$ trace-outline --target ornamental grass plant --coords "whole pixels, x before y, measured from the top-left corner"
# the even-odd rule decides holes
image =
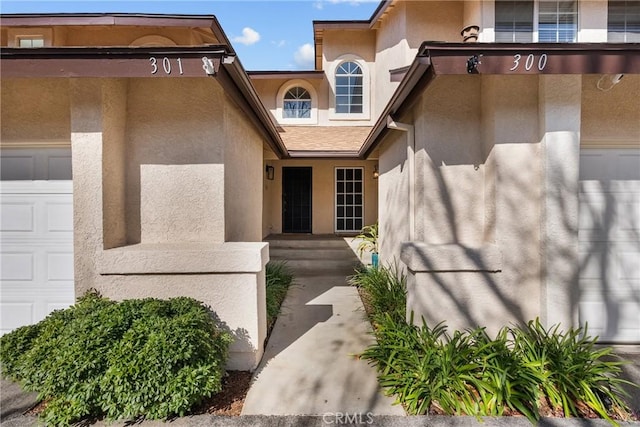
[[[597,337],[589,337],[586,328],[571,328],[563,332],[557,325],[545,329],[537,318],[522,326],[503,327],[493,338],[482,327],[449,333],[444,322],[430,328],[423,318],[417,325],[411,312],[407,321],[404,315],[406,302],[406,279],[395,266],[376,269],[359,269],[349,281],[361,289],[365,305],[370,305],[369,316],[372,321],[376,341],[360,356],[376,367],[380,384],[389,395],[394,395],[410,415],[436,414],[486,416],[524,415],[534,424],[542,416],[603,418],[615,425],[617,420],[628,420],[632,414],[623,398],[627,395],[622,386],[632,384],[620,378],[622,361],[613,359],[611,348],[597,346]]]

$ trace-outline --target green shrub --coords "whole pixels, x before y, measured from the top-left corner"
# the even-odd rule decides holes
[[[129,300],[119,303],[114,302],[90,293],[69,309],[55,312],[36,325],[21,328],[0,338],[0,357],[5,375],[22,383],[26,390],[39,392],[39,398],[48,400],[48,404],[42,414],[46,423],[53,425],[67,425],[83,418],[105,416],[111,419],[142,417],[151,418],[166,418],[173,415],[182,415],[197,403],[221,389],[221,381],[231,336],[217,328],[211,315],[201,303],[189,298]]]
[[[586,328],[570,329],[562,334],[557,326],[546,330],[537,319],[528,323],[526,327],[512,329],[514,352],[525,362],[540,383],[540,393],[556,411],[561,410],[565,416],[581,416],[578,404],[585,404],[601,417],[610,420],[609,412],[621,416],[628,410],[621,396],[627,395],[621,385],[630,383],[619,378],[623,362],[606,360],[607,356],[611,357],[612,348],[595,349],[596,339],[588,336]]]
[[[382,315],[387,314],[399,321],[404,321],[406,314],[406,276],[398,271],[397,265],[392,265],[388,266],[381,266],[377,268],[371,267],[363,267],[357,270],[355,274],[349,278],[349,283],[360,288],[363,301],[368,310],[372,321],[377,322]]]
[[[594,350],[595,339],[588,338],[582,329],[572,329],[564,334],[559,333],[557,327],[546,331],[537,320],[524,328],[503,328],[494,339],[490,338],[483,328],[455,332],[450,337],[442,323],[430,329],[424,321],[421,327],[388,314],[378,316],[375,332],[376,341],[361,356],[377,367],[380,384],[403,405],[410,415],[428,414],[432,411],[453,415],[498,416],[519,412],[535,423],[540,415],[539,403],[548,399],[554,406],[564,408],[566,416],[584,416],[577,407],[586,405],[602,417],[614,422],[611,417],[624,418],[630,413],[621,397],[624,393],[621,385],[626,382],[618,378],[620,362],[607,362],[602,358],[610,354],[610,349]]]
[[[270,325],[274,322],[279,312],[281,305],[285,298],[289,287],[293,281],[293,276],[289,268],[287,267],[286,262],[270,261],[266,266],[266,300],[267,324]]]

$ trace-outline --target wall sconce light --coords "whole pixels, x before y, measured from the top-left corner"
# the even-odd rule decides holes
[[[374,166],[373,179],[378,179],[379,177],[378,165],[376,165]]]
[[[273,166],[267,165],[266,164],[266,169],[265,169],[268,181],[269,180],[274,180],[275,169]]]

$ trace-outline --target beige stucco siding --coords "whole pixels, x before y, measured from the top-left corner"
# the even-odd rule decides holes
[[[432,324],[445,320],[452,329],[483,325],[493,331],[510,322],[525,322],[541,314],[541,188],[542,164],[538,115],[538,78],[534,76],[440,76],[434,81],[403,120],[415,124],[416,180],[416,226],[414,242],[418,245],[408,249],[401,243],[407,240],[406,220],[396,218],[396,212],[389,207],[380,206],[382,237],[381,256],[386,262],[400,256],[408,264],[409,284],[408,308]],[[391,131],[380,150],[380,201],[406,195],[406,133]]]
[[[224,121],[215,118],[223,118],[225,101],[220,86],[212,79],[133,79],[129,83],[127,138],[128,165],[127,170],[127,234],[129,243],[172,241],[224,241],[225,230],[224,221],[224,180]]]
[[[1,85],[2,108],[0,112],[1,126],[1,138],[3,142],[36,142],[51,141],[70,142],[70,115],[69,84],[67,80],[47,79],[10,79],[2,78]]]
[[[398,260],[401,243],[409,240],[409,197],[407,161],[407,132],[390,132],[385,139],[379,150],[379,168],[380,172],[378,193],[379,205],[379,224],[380,236],[379,240],[380,262],[384,264]]]
[[[343,160],[267,160],[266,164],[276,167],[274,180],[264,180],[265,213],[265,222],[263,230],[263,235],[282,233],[282,167],[312,167],[312,234],[331,234],[335,232],[335,167],[364,167],[364,224],[373,224],[377,219],[377,209],[378,203],[377,190],[378,180],[373,179],[373,172],[377,161]]]
[[[224,185],[225,241],[262,241],[262,207],[263,203],[262,184],[264,173],[262,154],[263,150],[263,142],[255,129],[247,125],[245,115],[227,98],[224,111],[225,143],[224,166]]]
[[[407,39],[411,48],[417,48],[425,40],[433,41],[462,42],[462,37],[460,34],[463,24],[463,13],[464,1],[409,1],[407,4]]]
[[[629,75],[624,76],[618,84],[612,87],[610,76],[594,75],[584,76],[582,83],[581,140],[583,145],[594,145],[622,143],[640,143],[640,102],[637,97],[640,92],[640,75]],[[598,90],[598,84],[605,90]]]

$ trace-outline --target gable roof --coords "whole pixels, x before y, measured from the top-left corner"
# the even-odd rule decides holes
[[[289,152],[292,157],[357,157],[358,151],[372,128],[369,126],[283,126],[281,132],[281,136]]]
[[[149,77],[149,57],[180,57],[187,71],[186,61],[195,62],[189,72],[198,77],[213,76],[251,121],[277,156],[281,158],[290,157],[269,112],[262,103],[248,76],[215,16],[192,15],[108,14],[12,14],[0,16],[0,25],[16,27],[71,25],[158,26],[197,28],[209,28],[221,44],[204,46],[140,47],[56,47],[34,48],[3,48],[0,52],[0,73],[4,77]],[[215,73],[206,73],[201,65],[204,56],[212,60]],[[141,74],[141,64],[145,64],[145,72]]]

